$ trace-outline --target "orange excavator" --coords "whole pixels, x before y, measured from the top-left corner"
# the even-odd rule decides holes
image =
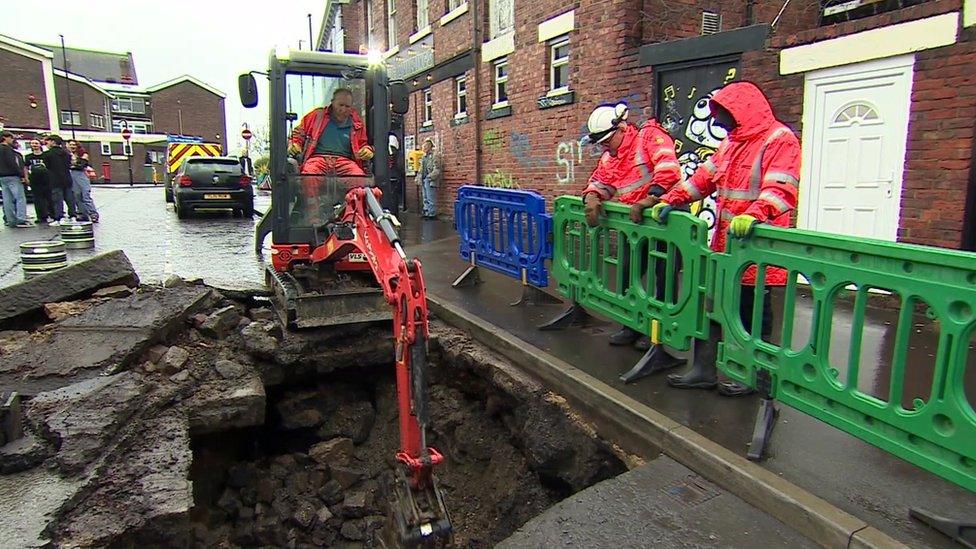
[[[259,249],[271,234],[271,265],[266,268],[266,277],[280,322],[291,330],[374,322],[392,322],[398,403],[400,442],[394,469],[386,485],[388,504],[387,546],[404,547],[445,545],[451,543],[452,525],[433,471],[444,459],[437,450],[427,445],[426,432],[430,419],[427,367],[428,313],[421,261],[407,256],[397,234],[398,220],[383,204],[396,204],[396,199],[386,199],[389,182],[389,152],[386,145],[392,113],[403,114],[407,111],[408,92],[403,82],[389,82],[384,66],[368,56],[291,50],[272,52],[267,75],[269,80],[271,207],[258,224],[256,238]],[[369,141],[380,143],[365,176],[352,177],[333,174],[302,174],[300,161],[287,156],[287,140],[293,123],[304,113],[327,104],[337,88],[349,91],[361,107]],[[254,72],[239,76],[241,103],[250,109],[259,103]]]

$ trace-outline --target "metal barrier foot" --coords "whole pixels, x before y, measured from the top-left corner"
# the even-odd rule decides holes
[[[552,320],[538,327],[539,330],[544,331],[560,330],[572,326],[583,326],[588,323],[590,317],[583,307],[574,302],[572,306]]]
[[[458,288],[459,287],[467,287],[474,286],[482,282],[479,271],[478,266],[474,265],[470,265],[452,284],[452,287]]]
[[[639,360],[632,369],[619,377],[626,385],[647,376],[685,364],[687,360],[670,355],[661,345],[653,345]]]
[[[752,439],[747,455],[748,459],[754,461],[760,461],[764,459],[766,455],[772,432],[778,413],[774,399],[770,398],[764,398],[761,403],[757,416]]]
[[[522,294],[518,300],[509,304],[512,306],[517,306],[521,304],[533,305],[562,304],[562,300],[532,285],[523,285],[523,290]]]
[[[942,517],[921,509],[909,509],[909,515],[913,518],[944,534],[956,542],[965,547],[972,549],[976,549],[976,522],[968,522]]]

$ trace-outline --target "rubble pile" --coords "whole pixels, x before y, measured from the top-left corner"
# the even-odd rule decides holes
[[[392,339],[387,325],[355,326],[300,333],[283,333],[262,291],[222,291],[194,281],[171,279],[164,285],[110,287],[106,281],[68,300],[33,307],[47,318],[30,329],[0,332],[0,384],[21,394],[24,436],[0,446],[0,529],[11,546],[223,546],[375,546],[385,521],[385,502],[381,487],[399,445]],[[430,342],[432,420],[427,441],[446,456],[437,473],[461,545],[488,546],[504,538],[529,519],[570,494],[626,470],[614,447],[597,438],[556,396],[453,328],[434,322]]]

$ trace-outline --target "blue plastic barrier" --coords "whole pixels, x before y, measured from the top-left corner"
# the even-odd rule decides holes
[[[546,203],[543,196],[533,191],[509,190],[467,185],[460,188],[455,206],[455,225],[460,238],[460,257],[473,266],[481,266],[537,287],[546,287],[548,283],[548,273],[545,261],[552,258],[552,216],[546,212]]]

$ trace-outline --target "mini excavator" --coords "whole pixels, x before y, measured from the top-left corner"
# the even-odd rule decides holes
[[[268,233],[272,234],[271,265],[266,268],[266,278],[279,319],[289,331],[391,320],[394,339],[400,442],[395,468],[385,486],[389,508],[385,545],[399,547],[450,545],[452,525],[432,469],[444,460],[438,450],[427,446],[426,431],[430,417],[427,372],[428,311],[421,261],[407,258],[397,233],[398,219],[383,205],[398,203],[390,190],[388,137],[391,117],[407,113],[408,93],[404,82],[390,82],[383,64],[369,56],[279,49],[271,54],[267,76],[269,80],[271,207],[258,224],[256,238],[259,249]],[[379,144],[365,176],[302,173],[301,158],[288,158],[287,149],[291,126],[312,108],[326,106],[338,88],[351,91],[355,104],[361,105],[369,142]],[[239,76],[241,103],[250,109],[258,104],[257,88],[253,72]]]

